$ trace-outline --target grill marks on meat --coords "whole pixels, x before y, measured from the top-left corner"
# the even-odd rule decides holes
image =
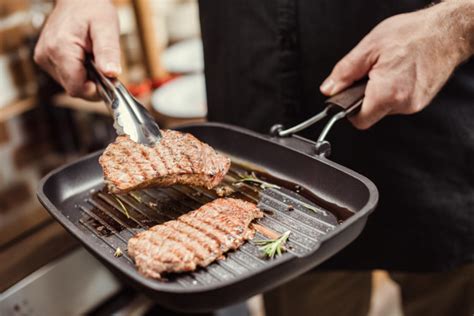
[[[140,273],[151,278],[160,278],[163,273],[170,272],[181,272],[192,271],[199,267],[205,267],[222,256],[225,252],[238,248],[247,240],[253,238],[255,232],[249,225],[253,219],[263,217],[262,213],[255,204],[241,200],[229,198],[220,198],[202,206],[198,209],[181,216],[176,219],[153,227],[146,231],[140,233],[130,239],[128,243],[128,254],[134,259]]]
[[[99,162],[103,169],[105,181],[111,193],[123,193],[151,186],[169,186],[177,183],[181,184],[199,186],[211,189],[220,183],[230,167],[230,159],[218,153],[210,146],[200,141],[190,134],[169,130],[164,130],[162,139],[155,147],[150,147],[136,143],[126,136],[119,136],[114,143],[110,144],[99,158]]]

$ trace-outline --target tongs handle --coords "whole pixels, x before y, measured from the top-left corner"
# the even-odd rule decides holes
[[[145,107],[133,97],[122,83],[117,78],[109,78],[103,75],[97,68],[91,56],[87,54],[85,64],[89,77],[95,82],[99,93],[107,105],[114,119],[114,126],[118,135],[127,135],[135,142],[149,146],[154,146],[162,137],[159,127]]]
[[[93,80],[96,84],[98,92],[103,99],[108,104],[112,105],[115,98],[114,95],[114,87],[113,83],[98,70],[91,56],[92,55],[87,54],[85,61],[85,65],[89,78]]]

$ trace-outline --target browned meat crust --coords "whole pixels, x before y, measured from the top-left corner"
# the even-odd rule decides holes
[[[214,187],[222,181],[230,166],[230,159],[217,152],[208,145],[200,141],[190,134],[169,130],[164,130],[162,140],[154,147],[149,147],[136,143],[125,136],[119,136],[114,143],[110,144],[99,158],[99,162],[103,169],[105,181],[111,193],[123,193],[152,186],[169,186],[177,183],[204,187],[210,189]]]
[[[263,217],[262,213],[255,204],[238,199],[226,198],[220,198],[202,206],[198,209],[181,216],[175,220],[169,221],[163,224],[155,226],[146,231],[139,233],[128,241],[128,252],[135,261],[139,272],[145,276],[159,279],[164,272],[179,272],[192,271],[199,267],[205,267],[223,255],[227,251],[238,248],[247,240],[253,238],[255,232],[249,225],[253,219]]]

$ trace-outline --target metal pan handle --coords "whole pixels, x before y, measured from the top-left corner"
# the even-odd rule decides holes
[[[323,111],[322,111],[305,121],[287,129],[283,129],[283,126],[279,124],[273,126],[270,131],[270,135],[278,137],[288,137],[309,127],[332,114],[331,117],[324,127],[315,144],[316,154],[325,157],[329,156],[331,152],[331,146],[329,142],[325,140],[327,135],[336,122],[343,118],[348,117],[355,114],[359,111],[363,101],[367,80],[363,80],[356,83],[349,88],[330,98],[325,101],[326,106]]]

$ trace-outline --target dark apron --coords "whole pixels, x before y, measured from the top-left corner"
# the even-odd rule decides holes
[[[445,270],[474,260],[474,65],[472,61],[461,66],[443,90],[427,109],[415,115],[387,117],[368,131],[362,132],[355,129],[347,122],[339,123],[329,136],[333,146],[332,159],[365,175],[375,182],[380,191],[380,203],[360,238],[323,266],[333,268],[356,269],[378,268],[415,271]],[[205,68],[210,120],[230,123],[266,133],[275,122],[289,126],[308,118],[322,109],[324,99],[317,87],[330,72],[335,63],[359,42],[377,23],[392,15],[421,8],[427,5],[428,1],[391,0],[387,1],[365,0],[234,0],[220,1],[200,0],[200,11],[206,68]],[[315,139],[321,129],[317,127],[303,133],[307,137]]]

